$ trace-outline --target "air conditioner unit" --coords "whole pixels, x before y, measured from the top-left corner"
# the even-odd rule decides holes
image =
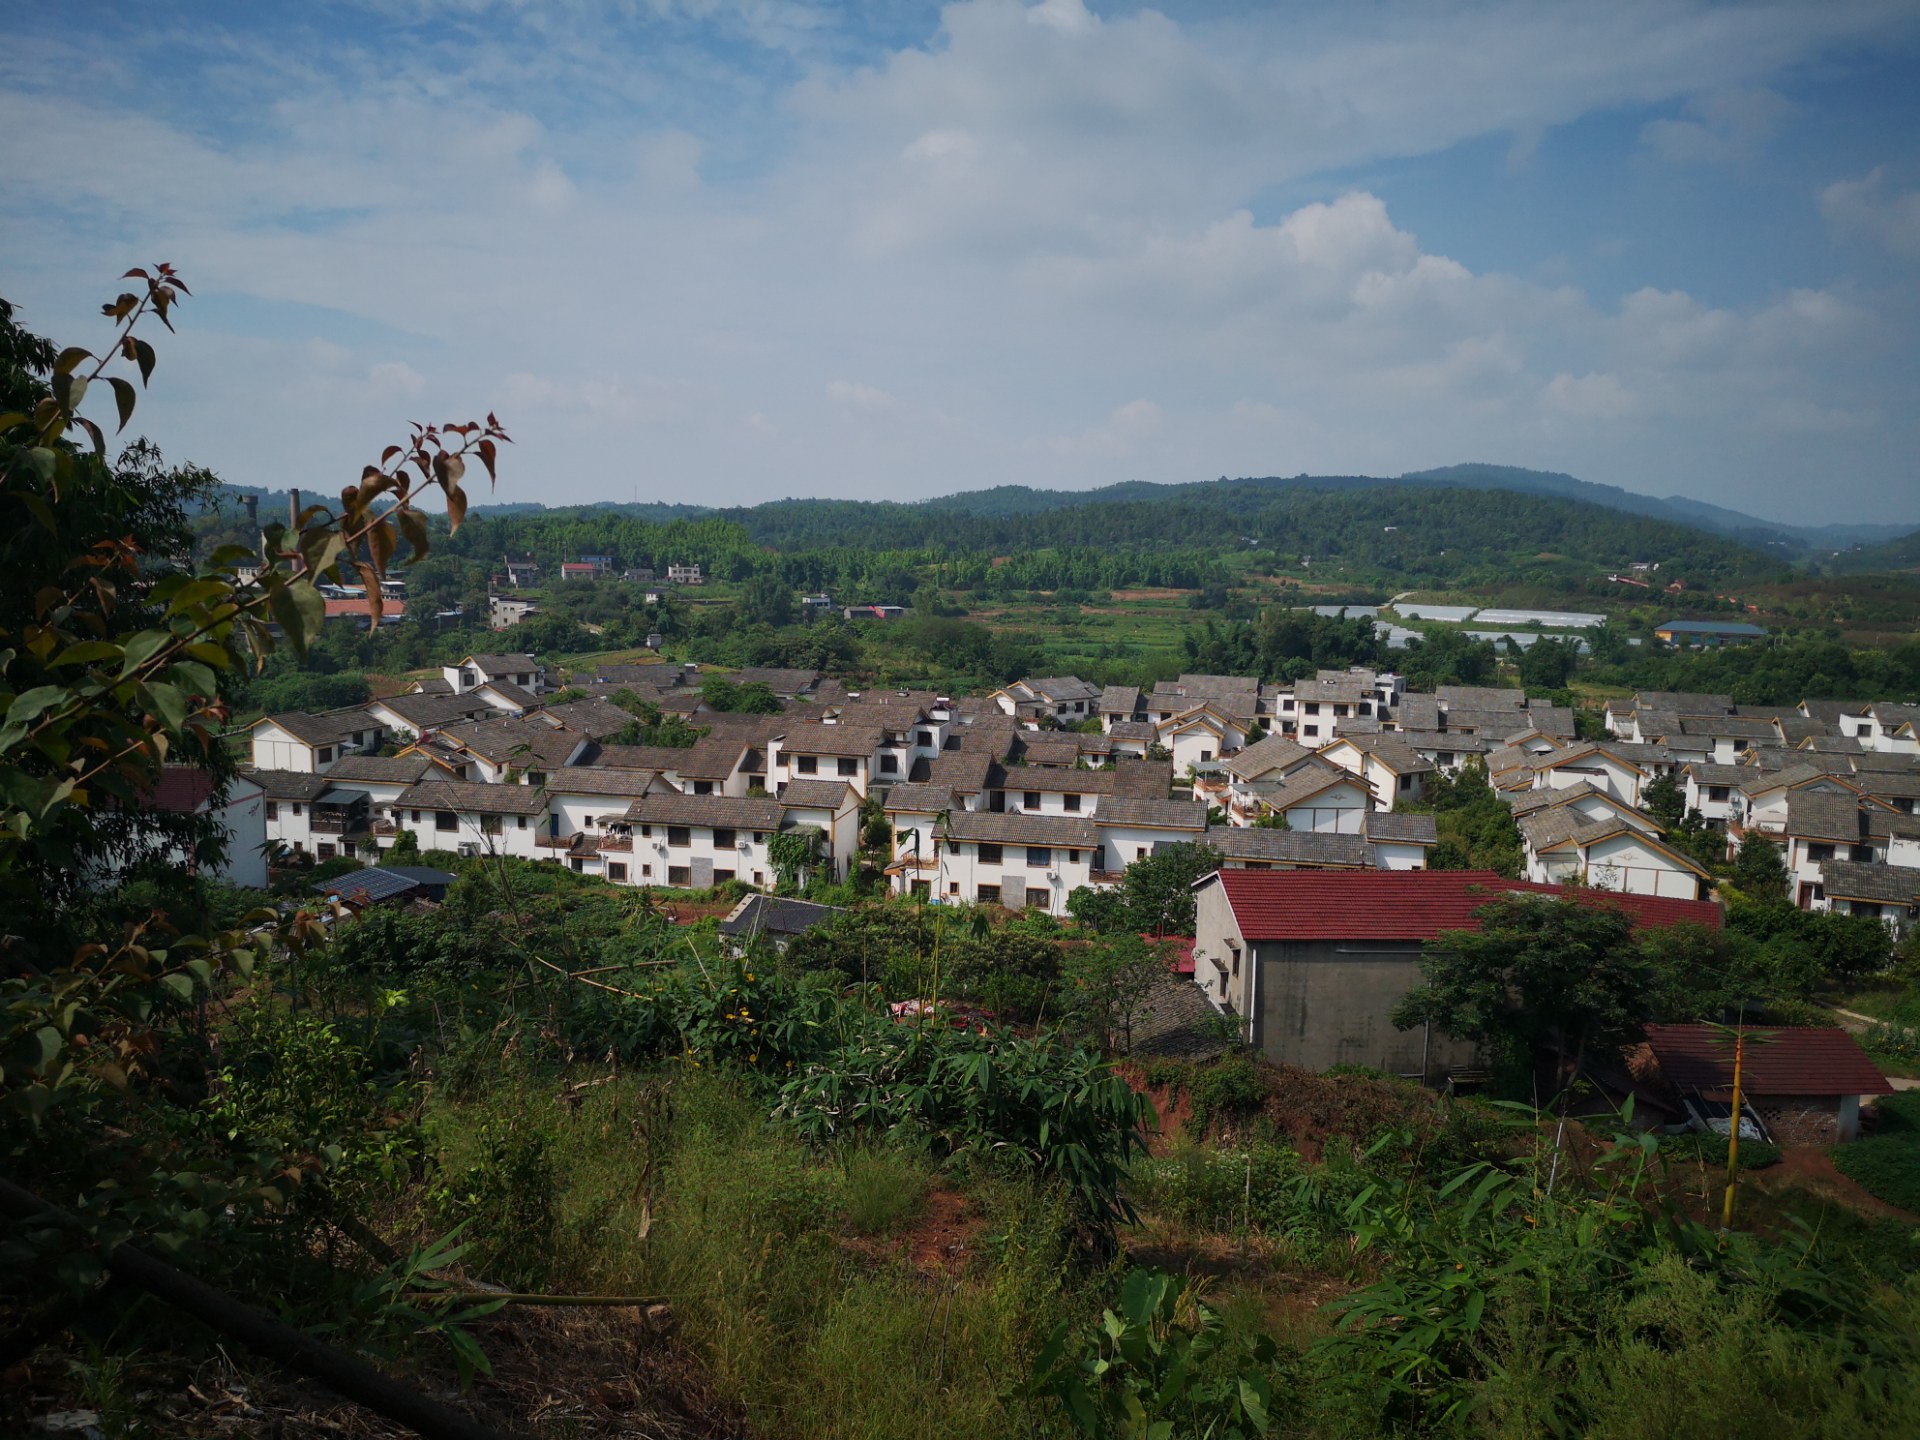
[[[480,848],[477,842],[469,841],[462,841],[457,844],[457,854],[463,857],[476,858],[480,855]]]

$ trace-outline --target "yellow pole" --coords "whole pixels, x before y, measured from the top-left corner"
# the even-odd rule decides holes
[[[1732,1113],[1730,1118],[1728,1168],[1723,1205],[1723,1229],[1731,1229],[1737,1180],[1738,1150],[1742,1099],[1741,1090],[1744,1031],[1743,1026],[1736,1030],[1732,1096]]]

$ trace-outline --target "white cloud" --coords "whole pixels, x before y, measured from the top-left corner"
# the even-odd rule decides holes
[[[1877,167],[1859,180],[1839,181],[1828,187],[1820,196],[1821,210],[1831,225],[1841,233],[1866,237],[1902,259],[1920,260],[1920,190],[1895,190],[1889,182],[1885,167]]]
[[[850,59],[835,11],[665,0],[644,11],[807,60],[799,81],[732,69],[717,51],[621,49],[593,12],[489,7],[399,55],[237,53],[259,77],[113,108],[114,86],[37,88],[30,68],[0,74],[0,130],[36,136],[37,165],[3,181],[10,287],[59,338],[82,340],[99,294],[133,254],[179,261],[197,289],[353,317],[384,338],[200,334],[191,301],[142,415],[162,441],[239,479],[324,394],[343,418],[302,455],[314,485],[350,474],[405,421],[497,409],[516,437],[501,494],[523,465],[549,503],[625,493],[635,477],[664,497],[746,501],[787,493],[932,494],[1007,480],[1060,485],[1306,470],[1401,472],[1465,455],[1495,456],[1655,490],[1720,487],[1719,499],[1783,511],[1804,500],[1804,470],[1846,435],[1848,472],[1898,501],[1917,430],[1899,401],[1916,370],[1908,294],[1866,296],[1842,276],[1812,287],[1788,272],[1764,301],[1716,305],[1676,289],[1632,214],[1608,222],[1643,288],[1620,299],[1494,270],[1458,242],[1432,243],[1386,181],[1349,178],[1480,137],[1513,137],[1517,164],[1546,167],[1554,128],[1597,111],[1685,106],[1644,136],[1649,151],[1688,164],[1760,147],[1788,118],[1768,85],[1783,68],[1877,36],[1896,19],[1878,2],[1731,7],[1384,4],[1368,15],[1268,10],[1185,24],[1151,10],[1101,17],[1075,1],[961,0],[919,44]],[[1829,188],[1820,204],[1835,229],[1920,255],[1920,205],[1878,173]],[[778,115],[777,127],[742,144],[730,110]]]
[[[826,388],[829,398],[840,404],[859,410],[872,412],[890,409],[897,403],[895,397],[883,390],[859,382],[838,379],[828,383]]]

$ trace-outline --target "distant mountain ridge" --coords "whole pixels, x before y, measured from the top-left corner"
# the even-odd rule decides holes
[[[1754,546],[1826,551],[1896,539],[1913,527],[1907,524],[1853,524],[1797,526],[1768,521],[1725,507],[1677,496],[1661,499],[1559,473],[1472,462],[1391,477],[1362,476],[1222,477],[1215,481],[1168,483],[1130,481],[1083,491],[1056,491],[1013,485],[951,495],[917,503],[966,514],[1005,516],[1040,513],[1085,504],[1120,503],[1168,497],[1209,487],[1231,487],[1265,493],[1286,488],[1346,490],[1402,485],[1505,490],[1572,500],[1697,528]]]
[[[1391,487],[1500,490],[1575,501],[1708,532],[1762,550],[1811,559],[1835,552],[1853,552],[1840,562],[1852,570],[1885,551],[1888,569],[1913,566],[1916,528],[1910,523],[1793,525],[1769,521],[1725,507],[1680,496],[1653,497],[1567,475],[1485,463],[1465,463],[1388,477],[1359,475],[1313,475],[1245,477],[1174,483],[1127,481],[1085,490],[1058,490],[1009,484],[915,501],[876,502],[903,510],[938,511],[979,518],[1005,519],[1090,506],[1186,499],[1240,492],[1252,502],[1294,490],[1345,491]],[[534,514],[552,510],[605,510],[658,524],[724,514],[740,518],[755,511],[850,503],[827,499],[785,499],[754,506],[724,507],[662,502],[629,503],[613,501],[551,506],[527,501],[474,505],[473,514]],[[231,496],[258,495],[263,516],[284,514],[288,492],[228,484]]]

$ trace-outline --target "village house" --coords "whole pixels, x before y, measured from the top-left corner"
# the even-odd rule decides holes
[[[779,881],[769,850],[770,839],[788,823],[781,802],[768,797],[699,796],[657,791],[632,800],[624,816],[632,834],[634,871],[629,879],[636,885],[664,885],[677,888],[706,888],[738,879],[759,888],[770,888]]]
[[[378,750],[384,741],[384,725],[369,709],[356,707],[313,714],[286,712],[256,720],[249,728],[252,765],[257,768],[325,774],[341,757]]]
[[[529,860],[544,858],[536,843],[543,833],[547,802],[543,791],[534,786],[424,780],[400,793],[393,806],[394,827],[410,831],[422,850],[452,850],[465,855],[501,854]]]
[[[492,681],[504,681],[536,695],[545,690],[545,668],[530,654],[471,654],[455,664],[442,667],[442,674],[454,693],[461,694],[475,689]]]
[[[266,804],[263,787],[251,775],[234,776],[223,790],[208,771],[189,766],[167,765],[144,800],[148,810],[205,818],[222,836],[222,852],[219,858],[175,851],[171,861],[189,873],[244,887],[263,889],[268,885],[267,862],[269,843],[265,822]]]
[[[1853,1140],[1858,1135],[1861,1097],[1893,1094],[1893,1087],[1847,1032],[1836,1028],[1769,1027],[1743,1047],[1740,1081],[1743,1119],[1758,1119],[1768,1140],[1785,1145],[1826,1146]],[[1731,1131],[1734,1057],[1731,1039],[1717,1027],[1694,1025],[1648,1025],[1644,1043],[1630,1050],[1627,1061],[1638,1098],[1654,1102],[1675,1119],[1724,1134]]]
[[[507,593],[491,593],[488,598],[488,616],[489,628],[495,631],[506,630],[540,613],[539,603],[530,597]]]
[[[1694,923],[1718,928],[1719,910],[1711,903],[1571,890],[1506,880],[1491,872],[1454,871],[1222,870],[1198,882],[1194,979],[1217,1005],[1242,1019],[1247,1041],[1273,1061],[1322,1070],[1336,1064],[1364,1065],[1431,1084],[1483,1071],[1475,1045],[1426,1026],[1398,1031],[1389,1017],[1398,1001],[1421,980],[1421,947],[1447,930],[1478,928],[1477,909],[1504,893],[1536,894],[1622,908],[1642,927]]]
[[[1070,676],[1033,678],[1016,681],[989,696],[1003,712],[1027,723],[1038,724],[1044,719],[1065,728],[1097,716],[1102,691],[1085,681]]]

